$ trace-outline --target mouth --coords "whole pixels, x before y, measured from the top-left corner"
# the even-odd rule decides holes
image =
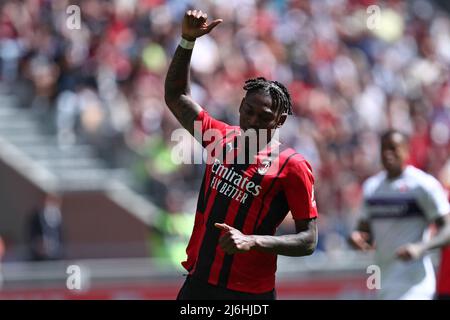
[[[394,158],[390,157],[385,157],[383,160],[383,161],[386,165],[391,166],[396,165],[396,160]]]
[[[240,126],[243,131],[252,130],[257,130],[255,131],[259,130],[248,125],[243,125],[241,126]]]

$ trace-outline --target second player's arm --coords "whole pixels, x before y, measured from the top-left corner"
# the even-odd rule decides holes
[[[349,244],[355,249],[365,251],[374,249],[373,237],[369,220],[364,219],[360,219],[355,230],[351,233],[348,239]]]
[[[396,253],[399,258],[403,260],[407,260],[416,259],[420,257],[430,250],[440,248],[447,245],[450,245],[450,213],[437,219],[435,223],[438,228],[437,234],[429,240],[416,243],[410,243],[403,246],[398,249]]]

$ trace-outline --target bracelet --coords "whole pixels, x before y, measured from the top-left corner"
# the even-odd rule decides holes
[[[181,40],[179,44],[182,48],[189,50],[192,50],[193,49],[195,44],[195,40],[193,41],[189,41],[183,38],[181,38]]]

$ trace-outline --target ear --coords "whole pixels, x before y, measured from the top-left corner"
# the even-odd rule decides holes
[[[277,125],[278,128],[280,128],[285,122],[287,118],[288,114],[286,113],[282,113],[281,115],[280,113],[279,119]]]

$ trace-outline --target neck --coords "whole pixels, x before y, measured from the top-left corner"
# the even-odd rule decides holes
[[[402,166],[399,170],[387,171],[387,177],[390,179],[394,179],[400,176],[403,172],[406,166]]]

